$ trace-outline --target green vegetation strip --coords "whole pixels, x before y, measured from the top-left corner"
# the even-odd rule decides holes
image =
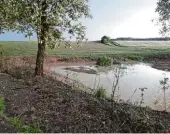
[[[139,40],[139,42],[120,42],[118,43],[126,47],[113,46],[103,45],[105,44],[91,42],[83,43],[80,46],[75,43],[72,42],[71,44],[71,48],[65,48],[65,46],[64,44],[52,50],[48,48],[47,47],[46,54],[48,56],[68,56],[87,57],[92,57],[107,56],[122,55],[126,55],[128,56],[134,54],[132,55],[137,55],[137,54],[142,56],[145,55],[151,55],[170,54],[170,42],[160,42],[160,45],[158,40],[158,42],[148,42],[150,43],[145,42],[141,42],[141,44]],[[0,50],[1,52],[3,48],[4,55],[7,56],[35,56],[37,53],[37,42],[32,42],[26,41],[24,42],[0,42]],[[135,44],[137,45],[132,45]]]
[[[23,133],[42,133],[42,130],[40,128],[39,123],[34,123],[31,125],[25,125],[22,120],[23,119],[21,119],[18,117],[7,117],[4,112],[5,112],[5,103],[4,98],[0,97],[0,116],[1,116],[9,122],[12,126],[18,130],[18,132]]]

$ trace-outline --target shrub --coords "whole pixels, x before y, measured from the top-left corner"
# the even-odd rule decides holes
[[[107,36],[103,36],[101,39],[101,43],[105,44],[106,45],[112,45],[117,46],[121,46],[121,45],[114,41],[109,37]]]
[[[101,39],[101,43],[108,45],[112,42],[111,41],[110,37],[106,36],[103,36]]]
[[[108,66],[112,65],[112,59],[110,58],[104,57],[100,57],[99,59],[98,57],[97,64],[97,65],[102,66]]]
[[[106,91],[103,87],[99,87],[101,88],[98,88],[95,94],[96,97],[99,98],[106,98]]]

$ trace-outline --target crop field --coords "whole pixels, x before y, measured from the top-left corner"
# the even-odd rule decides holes
[[[46,51],[46,55],[49,56],[77,56],[88,57],[93,56],[112,55],[129,55],[133,54],[142,55],[163,54],[170,54],[170,41],[117,41],[117,43],[121,44],[121,47],[115,46],[108,46],[100,43],[94,42],[85,42],[79,45],[78,45],[74,42],[70,42],[71,47],[67,48],[65,48],[65,44],[64,43],[52,50],[47,47]],[[26,42],[20,41],[1,41],[0,44],[0,51],[3,51],[4,55],[7,56],[32,56],[36,55],[37,49],[37,42],[29,41],[24,41]]]

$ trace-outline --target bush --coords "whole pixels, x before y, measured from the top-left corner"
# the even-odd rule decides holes
[[[103,36],[101,39],[101,43],[105,44],[106,45],[112,45],[117,46],[121,46],[121,45],[114,41],[109,37],[107,36]]]
[[[101,43],[108,45],[112,42],[111,41],[110,37],[106,36],[103,36],[101,40]]]
[[[106,98],[106,92],[104,88],[102,87],[101,87],[96,91],[95,96],[98,98]]]
[[[97,65],[102,66],[108,66],[112,65],[112,59],[110,58],[104,57],[100,57],[99,59],[98,57],[97,64]]]

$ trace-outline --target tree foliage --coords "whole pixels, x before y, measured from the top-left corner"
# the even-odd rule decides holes
[[[14,14],[12,6],[10,9],[8,8],[10,4],[8,0],[0,0],[0,34],[4,33],[6,31],[10,30],[14,30],[16,22],[15,24],[15,18],[13,12]]]
[[[110,44],[111,40],[112,39],[108,36],[103,36],[101,39],[101,43],[105,44],[107,44],[105,45]]]
[[[15,20],[13,24],[15,24],[15,28],[18,32],[25,33],[25,36],[28,37],[32,36],[34,32],[35,33],[37,34],[38,44],[38,48],[35,73],[37,75],[43,75],[43,66],[46,46],[49,46],[51,48],[55,48],[55,46],[59,45],[61,41],[65,39],[63,34],[68,33],[70,38],[75,37],[78,44],[79,43],[84,39],[85,39],[85,26],[84,26],[80,23],[80,19],[83,18],[91,18],[90,11],[88,4],[88,0],[3,0],[2,4],[6,7],[5,13],[9,15],[11,17],[9,20],[13,20],[14,17],[16,19]],[[9,14],[12,12],[14,14]],[[8,20],[6,21],[9,22]]]
[[[158,13],[159,17],[158,18],[157,23],[161,26],[160,33],[165,36],[170,34],[170,1],[168,0],[158,0],[157,4],[156,13]]]
[[[47,31],[45,32],[46,40],[46,45],[47,45],[52,48],[59,44],[60,41],[64,39],[63,33],[67,32],[68,33],[70,34],[70,38],[74,36],[75,36],[78,42],[84,39],[85,37],[85,28],[79,21],[79,19],[85,17],[85,18],[90,17],[91,17],[89,8],[88,4],[88,0],[8,0],[12,2],[11,6],[15,7],[15,11],[17,16],[18,22],[18,27],[17,27],[20,32],[26,33],[26,37],[28,36],[32,36],[33,33],[37,33],[37,37],[40,42],[40,37],[42,33],[42,31]]]

